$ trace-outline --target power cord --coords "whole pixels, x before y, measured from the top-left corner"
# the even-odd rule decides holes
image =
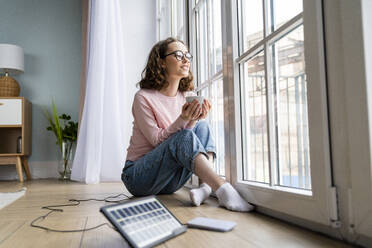
[[[90,228],[79,229],[69,230],[62,230],[54,229],[43,226],[36,224],[35,223],[41,219],[43,220],[52,213],[55,212],[63,212],[63,209],[57,208],[59,207],[72,206],[76,206],[85,201],[101,201],[111,203],[120,203],[120,202],[129,200],[134,197],[130,197],[124,193],[120,193],[120,194],[112,196],[107,197],[103,199],[97,199],[93,198],[87,199],[69,199],[69,202],[73,202],[70,204],[66,204],[56,205],[44,206],[40,208],[50,210],[47,214],[42,216],[38,217],[31,222],[30,226],[36,228],[42,229],[47,231],[56,232],[68,233],[71,232],[80,232],[93,230],[105,225],[106,225],[115,230],[117,229],[108,223],[107,222]],[[121,196],[125,196],[126,198],[125,199],[117,200],[111,200],[109,199],[114,199]]]

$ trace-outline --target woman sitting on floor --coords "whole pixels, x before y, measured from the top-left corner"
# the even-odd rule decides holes
[[[191,103],[186,103],[185,96],[194,95],[193,77],[190,68],[192,56],[182,41],[173,38],[169,38],[157,43],[152,49],[149,55],[147,64],[142,74],[142,79],[139,83],[141,89],[136,93],[132,108],[134,120],[133,125],[133,131],[128,150],[127,159],[122,174],[122,179],[129,192],[135,196],[141,196],[163,194],[170,194],[181,188],[194,173],[203,181],[201,187],[190,191],[190,197],[193,204],[199,206],[210,194],[212,190],[216,193],[220,205],[234,211],[251,211],[254,207],[246,202],[232,186],[213,171],[212,166],[216,156],[214,143],[209,126],[203,119],[207,116],[211,106],[209,100],[204,100],[202,106],[196,99]]]

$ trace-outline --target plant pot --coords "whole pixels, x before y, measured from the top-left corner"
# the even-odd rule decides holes
[[[74,143],[69,141],[63,141],[62,144],[62,148],[60,152],[60,158],[58,162],[58,171],[60,175],[60,180],[70,180],[71,175],[72,163],[72,159],[73,147]]]

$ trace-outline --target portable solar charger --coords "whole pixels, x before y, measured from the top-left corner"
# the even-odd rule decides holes
[[[118,231],[128,242],[133,247],[151,247],[161,243],[183,233],[187,230],[187,226],[183,225],[155,196],[150,196],[113,205],[105,206],[100,209],[107,219],[115,226]]]

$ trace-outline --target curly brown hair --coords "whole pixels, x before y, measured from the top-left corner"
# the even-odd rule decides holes
[[[165,69],[161,65],[162,60],[164,59],[170,43],[176,42],[180,42],[185,45],[183,41],[177,39],[172,37],[167,38],[167,39],[160,41],[154,45],[149,55],[146,67],[144,69],[141,75],[143,77],[139,83],[141,89],[153,89],[160,90],[169,86],[169,82],[166,81],[165,74]],[[193,76],[192,72],[190,70],[188,77],[182,78],[179,84],[179,91],[183,92],[185,91],[189,91],[194,89]]]

